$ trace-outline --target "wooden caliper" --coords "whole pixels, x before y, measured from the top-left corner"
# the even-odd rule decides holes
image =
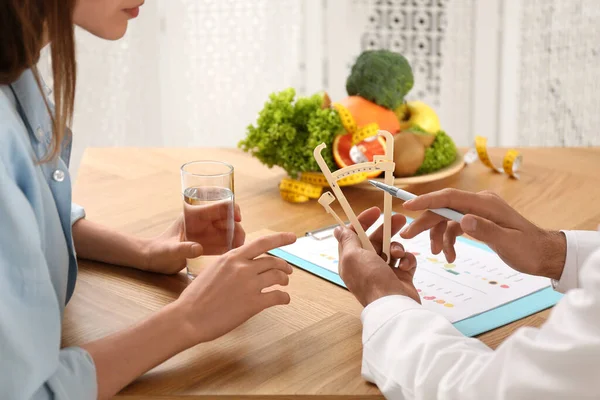
[[[366,233],[349,203],[337,183],[340,179],[356,173],[365,173],[371,171],[385,171],[384,182],[389,185],[393,185],[394,181],[393,173],[395,166],[393,159],[393,153],[394,143],[393,136],[389,132],[379,130],[378,135],[384,136],[386,140],[385,155],[378,155],[374,156],[373,161],[356,164],[343,168],[332,173],[323,158],[321,152],[326,146],[325,142],[321,144],[314,149],[314,156],[322,172],[329,184],[335,196],[330,192],[326,192],[322,194],[318,201],[325,209],[342,226],[346,226],[343,221],[331,207],[330,205],[337,199],[351,224],[357,233],[364,249],[375,251],[375,250]],[[392,195],[384,191],[383,194],[384,198],[383,245],[382,250],[386,257],[386,262],[390,260],[391,223],[392,205]]]

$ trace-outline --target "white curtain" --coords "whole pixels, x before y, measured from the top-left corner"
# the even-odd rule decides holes
[[[269,93],[293,86],[302,94],[322,89],[330,91],[334,100],[344,96],[344,84],[350,65],[362,49],[389,48],[404,53],[414,66],[416,82],[410,97],[425,100],[437,109],[444,127],[460,145],[469,145],[475,134],[489,134],[492,142],[508,145],[600,145],[600,102],[600,3],[596,0],[366,0],[155,0],[146,3],[124,39],[116,42],[103,41],[81,31],[77,33],[79,75],[74,126],[75,142],[72,169],[75,174],[85,146],[235,146],[267,99]]]
[[[522,145],[547,146],[577,146],[600,145],[600,2],[596,0],[523,0],[522,11],[520,58],[520,88],[518,101],[518,143]]]
[[[73,130],[75,137],[71,171],[76,174],[85,147],[128,146],[142,147],[235,146],[244,135],[247,125],[253,122],[271,92],[289,87],[301,88],[304,80],[301,57],[303,2],[296,0],[158,0],[146,2],[138,18],[130,23],[127,35],[117,43],[101,40],[81,30],[77,31],[78,77],[76,108]]]

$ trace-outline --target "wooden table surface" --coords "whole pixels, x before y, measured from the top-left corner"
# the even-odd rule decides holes
[[[293,302],[288,306],[269,309],[220,339],[187,350],[147,373],[121,392],[122,398],[145,398],[158,395],[161,399],[218,397],[223,398],[263,397],[285,399],[301,395],[336,395],[343,399],[382,398],[378,389],[361,378],[361,324],[359,318],[362,308],[348,291],[296,268],[288,288]],[[241,206],[245,230],[250,233],[258,230],[292,231],[298,234],[334,223],[315,200],[304,204],[291,204],[280,199],[277,182],[285,174],[279,169],[268,169],[247,155],[235,149],[87,149],[74,190],[74,201],[85,206],[88,218],[128,233],[149,237],[163,231],[182,211],[179,168],[184,162],[199,159],[216,159],[230,162],[235,168],[236,200]],[[490,172],[478,162],[465,168],[460,174],[442,181],[409,188],[417,194],[449,187],[475,191],[486,189],[496,191],[521,213],[538,225],[551,229],[596,229],[600,221],[600,149],[522,149],[524,160],[520,181]],[[164,276],[82,260],[75,294],[66,309],[63,332],[63,345],[78,345],[99,338],[133,324],[177,298],[187,284],[186,275]],[[494,348],[520,326],[540,326],[550,314],[547,310],[480,336],[482,341]],[[381,193],[348,187],[345,192],[356,212],[374,205],[383,206]],[[500,148],[490,151],[498,159],[503,153]],[[394,211],[402,211],[401,202],[394,201]]]

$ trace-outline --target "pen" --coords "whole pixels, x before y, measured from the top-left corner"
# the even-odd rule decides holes
[[[402,189],[379,182],[373,180],[369,180],[369,184],[370,183],[377,188],[387,192],[395,197],[399,198],[405,201],[411,200],[417,197],[415,194],[406,191]],[[429,210],[443,217],[460,223],[462,218],[464,215],[454,210],[447,208],[440,208],[438,209]]]

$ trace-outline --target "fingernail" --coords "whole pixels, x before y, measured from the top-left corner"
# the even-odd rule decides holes
[[[191,246],[192,254],[196,254],[201,252],[202,250],[202,246],[199,244],[195,244]]]
[[[464,230],[468,232],[474,232],[476,229],[477,222],[475,218],[470,216],[465,216],[462,221],[461,225]]]
[[[401,234],[403,234],[407,232],[409,227],[409,225],[405,225],[399,232]]]
[[[340,227],[336,227],[334,230],[334,237],[339,240],[340,235],[341,233],[341,229]]]
[[[402,251],[402,246],[398,243],[392,243],[392,247],[391,249],[397,252],[400,251]]]
[[[413,203],[413,200],[408,200],[404,202],[403,205],[409,205]]]
[[[399,266],[402,268],[405,268],[407,266],[408,260],[406,259],[402,259],[400,262]]]

